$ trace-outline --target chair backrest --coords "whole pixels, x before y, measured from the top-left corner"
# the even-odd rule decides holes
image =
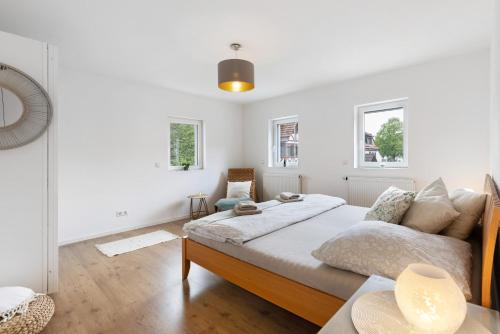
[[[229,168],[228,171],[228,181],[233,182],[252,181],[250,191],[250,195],[253,200],[257,202],[256,181],[256,173],[254,168]]]

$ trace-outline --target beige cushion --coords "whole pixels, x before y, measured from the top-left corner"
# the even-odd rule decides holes
[[[450,199],[455,209],[460,212],[460,216],[440,233],[444,235],[464,240],[468,238],[481,217],[483,213],[485,204],[486,194],[477,193],[471,190],[465,189],[457,189],[450,194]]]
[[[402,218],[410,206],[415,196],[415,192],[401,190],[401,189],[391,186],[379,196],[374,204],[366,215],[365,220],[378,220],[388,222],[388,223],[399,224]]]
[[[330,266],[368,276],[375,274],[394,279],[411,263],[425,263],[434,265],[444,269],[451,275],[464,294],[467,300],[471,299],[472,253],[470,244],[464,241],[439,235],[434,235],[417,231],[400,225],[387,223],[380,221],[363,221],[336,235],[311,253],[314,257]]]
[[[227,189],[227,198],[250,198],[250,192],[252,181],[245,181],[243,182],[228,182]]]
[[[438,233],[452,223],[461,213],[455,210],[451,201],[448,196],[447,190],[443,180],[440,178],[423,188],[418,194],[402,220],[402,225],[424,232],[431,233]]]

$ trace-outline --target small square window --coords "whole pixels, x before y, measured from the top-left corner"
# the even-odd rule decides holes
[[[199,120],[193,120],[178,118],[170,118],[170,134],[169,165],[171,169],[183,169],[187,164],[191,168],[203,168],[203,122]]]
[[[394,100],[394,101],[375,103],[356,107],[355,123],[356,135],[356,154],[357,162],[356,167],[368,167],[381,168],[385,167],[400,168],[408,166],[408,136],[407,125],[408,121],[407,116],[407,99]]]
[[[270,121],[270,145],[272,154],[270,156],[270,161],[269,165],[272,167],[298,167],[299,161],[299,124],[297,115],[291,117],[287,117],[276,119]]]

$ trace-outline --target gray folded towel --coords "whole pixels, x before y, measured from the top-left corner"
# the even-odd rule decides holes
[[[285,203],[289,203],[302,201],[304,200],[304,196],[303,195],[299,195],[299,197],[291,199],[286,200],[280,197],[282,196],[278,195],[277,195],[275,199],[281,202]]]
[[[249,201],[242,201],[237,204],[238,207],[240,211],[247,210],[256,210],[258,209],[256,203],[253,201],[247,200]]]
[[[239,206],[237,204],[234,208],[234,211],[237,216],[246,215],[250,215],[261,214],[262,212],[262,210],[241,210]]]
[[[279,195],[281,199],[286,200],[291,200],[300,198],[300,194],[298,194],[290,192],[283,192]]]

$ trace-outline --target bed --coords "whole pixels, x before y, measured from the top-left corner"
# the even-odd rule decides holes
[[[368,277],[359,274],[330,267],[312,257],[310,252],[332,236],[363,219],[368,209],[347,205],[343,205],[306,220],[246,242],[241,246],[216,241],[191,233],[182,242],[182,278],[187,279],[191,261],[235,284],[305,319],[322,326],[364,282]],[[487,307],[491,305],[491,277],[493,266],[493,257],[500,216],[500,201],[494,184],[490,176],[486,176],[485,191],[488,195],[484,215],[481,236],[471,241],[474,257],[473,264],[477,269],[473,271],[473,301]],[[335,220],[335,224],[327,223]]]

